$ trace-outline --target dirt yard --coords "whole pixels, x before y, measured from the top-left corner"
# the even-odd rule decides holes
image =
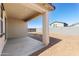
[[[39,56],[76,56],[74,55],[79,56],[79,36],[70,36],[58,34],[51,33],[50,35],[49,33],[49,36],[57,38],[63,40],[61,41],[48,49],[41,53]]]
[[[50,33],[49,36],[52,37],[57,38],[55,39],[60,39],[61,41],[57,43],[49,48],[48,48],[41,53],[40,52],[39,56],[79,56],[79,35],[74,36],[72,35],[73,36],[69,35],[63,35],[55,33]],[[42,33],[34,33],[40,35],[41,34],[42,36]],[[33,32],[32,34],[34,34]]]

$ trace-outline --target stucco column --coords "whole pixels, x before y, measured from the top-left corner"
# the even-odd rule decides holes
[[[43,43],[46,45],[50,44],[49,43],[49,35],[48,37],[49,31],[48,33],[49,29],[48,18],[48,12],[45,12],[43,15]]]

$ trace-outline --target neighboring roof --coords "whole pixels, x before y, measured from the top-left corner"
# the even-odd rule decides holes
[[[75,24],[70,25],[70,28],[72,26],[79,25],[79,23],[75,23]]]
[[[8,18],[21,19],[27,21],[36,17],[47,11],[55,10],[53,9],[55,8],[52,4],[44,3],[4,3],[4,7]]]
[[[57,23],[68,24],[64,22],[55,21],[50,24],[51,25],[55,23]]]

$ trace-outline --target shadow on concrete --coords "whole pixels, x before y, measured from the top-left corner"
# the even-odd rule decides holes
[[[52,46],[56,44],[62,40],[57,38],[52,37],[48,37],[50,38],[50,42],[49,45],[35,52],[30,55],[31,56],[37,56],[38,55]],[[42,42],[42,35],[38,34],[30,34],[27,36],[31,36],[30,37],[40,41]]]

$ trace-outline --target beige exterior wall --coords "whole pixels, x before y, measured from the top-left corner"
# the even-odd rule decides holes
[[[27,25],[26,22],[23,21],[21,20],[17,20],[17,19],[7,19],[7,21],[6,21],[6,36],[7,36],[7,38],[20,38],[20,37],[26,37],[27,36]],[[5,35],[3,37],[0,37],[0,55],[1,55],[3,48],[6,42],[6,40],[5,40]],[[5,23],[5,22],[4,23]],[[5,24],[4,24],[5,25]]]
[[[7,38],[17,38],[26,37],[27,35],[27,26],[26,22],[22,21],[24,20],[11,19],[7,19],[7,25],[9,25],[5,27],[7,27]]]

